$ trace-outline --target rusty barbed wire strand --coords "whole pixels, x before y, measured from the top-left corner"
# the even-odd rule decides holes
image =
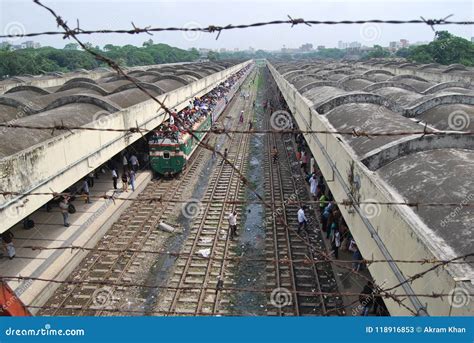
[[[301,203],[318,205],[332,202],[337,205],[348,206],[374,205],[393,206],[424,207],[474,207],[474,203],[468,202],[457,203],[445,202],[405,202],[361,201],[357,202],[348,200],[342,201],[329,200],[285,201],[279,201],[243,200],[202,200],[196,201],[173,199],[168,199],[161,197],[145,197],[139,196],[135,198],[128,198],[112,195],[103,194],[105,195],[88,195],[88,199],[109,200],[113,201],[117,200],[124,201],[156,203],[173,203],[182,204],[197,203],[206,204],[210,203],[229,204],[239,205],[240,204],[269,204],[298,205]],[[53,198],[62,197],[71,197],[80,198],[85,197],[85,194],[64,192],[32,192],[28,193],[5,191],[0,191],[0,195],[5,197],[10,196],[52,196]]]
[[[412,135],[435,136],[449,135],[466,136],[474,135],[474,131],[463,131],[445,130],[429,131],[425,130],[421,131],[373,131],[359,130],[355,127],[352,129],[339,131],[337,130],[300,130],[296,129],[268,130],[255,129],[249,130],[245,130],[218,128],[211,128],[208,130],[201,130],[183,129],[178,131],[182,133],[207,133],[220,135],[233,133],[244,134],[285,134],[289,133],[294,134],[333,134],[344,135],[354,137],[363,137],[367,138],[385,136],[408,136]],[[51,131],[53,133],[56,131],[70,131],[75,130],[107,132],[151,133],[150,132],[159,133],[169,133],[169,131],[156,130],[150,129],[143,129],[139,127],[133,127],[121,129],[113,128],[99,128],[79,126],[71,126],[60,124],[55,124],[47,126],[28,125],[12,123],[0,123],[0,127],[8,129],[26,129]]]
[[[215,291],[217,287],[205,286],[166,286],[127,282],[99,281],[85,280],[61,280],[19,275],[17,276],[10,276],[0,275],[0,281],[23,281],[27,280],[60,284],[77,285],[113,286],[115,287],[132,288],[132,287],[150,289],[179,290],[189,291],[196,290],[210,290]],[[337,296],[353,296],[366,295],[368,294],[357,292],[325,292],[289,290],[287,291],[295,295],[312,296],[316,295]],[[384,298],[415,297],[415,296],[431,298],[439,298],[451,296],[453,295],[449,293],[424,293],[408,295],[404,294],[388,293],[385,290],[385,293],[377,293],[377,296]],[[218,291],[260,293],[272,293],[275,288],[265,288],[257,289],[253,287],[248,288],[240,287],[221,287]],[[465,294],[467,295],[474,296],[474,292],[473,294]]]
[[[417,273],[408,278],[402,282],[399,283],[394,286],[384,289],[384,291],[388,292],[397,288],[407,283],[411,283],[417,279],[432,271],[437,269],[438,268],[446,265],[452,263],[450,262],[456,261],[463,258],[462,256],[458,256],[451,259],[443,261],[441,261],[437,264],[422,272]]]
[[[327,260],[312,260],[308,258],[302,259],[296,259],[284,258],[280,259],[268,258],[250,258],[242,256],[219,258],[206,257],[198,254],[172,252],[164,250],[121,249],[99,248],[92,248],[74,245],[55,247],[29,246],[22,246],[21,249],[30,249],[34,251],[55,250],[76,250],[96,252],[103,252],[120,254],[129,253],[141,253],[150,254],[167,255],[179,258],[192,256],[204,260],[235,261],[243,261],[264,262],[288,264],[292,263],[308,265],[314,264],[327,263]],[[422,260],[412,260],[394,259],[390,260],[384,259],[371,259],[351,260],[331,259],[331,261],[336,261],[342,263],[364,263],[369,265],[375,263],[406,263],[429,264],[443,263],[456,264],[474,264],[474,261],[460,261],[457,259],[464,259],[474,256],[474,252],[457,257],[456,260],[420,259]]]
[[[440,19],[424,19],[424,18],[408,20],[395,19],[387,20],[380,19],[358,20],[306,20],[302,18],[292,18],[289,14],[287,20],[276,20],[247,24],[212,25],[212,24],[201,27],[153,27],[149,26],[143,27],[136,26],[132,21],[132,29],[81,29],[78,21],[76,27],[65,32],[61,31],[49,31],[0,35],[0,38],[19,38],[43,36],[51,36],[60,35],[64,39],[79,35],[108,34],[129,34],[133,35],[140,34],[146,34],[151,35],[158,32],[199,32],[212,34],[217,32],[216,41],[223,31],[241,29],[280,25],[290,25],[291,28],[297,25],[305,25],[309,27],[320,25],[350,25],[373,24],[388,24],[392,25],[415,24],[422,24],[427,25],[432,28],[436,25],[474,25],[474,21],[458,21],[446,20],[453,15],[450,15]]]

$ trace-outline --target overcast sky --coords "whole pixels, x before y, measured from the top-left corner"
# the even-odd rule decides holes
[[[474,1],[436,1],[420,0],[376,1],[372,0],[320,1],[247,0],[235,1],[176,1],[147,0],[143,1],[117,0],[42,0],[44,4],[50,6],[73,26],[79,18],[81,29],[106,29],[131,28],[132,21],[139,27],[152,26],[164,27],[171,26],[188,27],[250,23],[254,22],[286,19],[288,14],[295,18],[315,20],[398,19],[441,18],[453,13],[451,20],[473,20]],[[405,38],[411,42],[432,40],[434,35],[430,27],[423,25],[384,25],[366,24],[362,25],[312,26],[301,25],[291,28],[285,25],[227,31],[223,32],[217,42],[215,38],[216,34],[204,34],[174,32],[156,33],[151,37],[145,34],[137,35],[120,35],[114,34],[87,36],[82,36],[83,40],[102,46],[109,43],[119,45],[132,44],[141,46],[144,41],[149,39],[186,49],[191,47],[208,48],[246,49],[250,47],[271,50],[279,49],[284,45],[289,48],[295,48],[305,43],[311,43],[315,46],[336,47],[338,41],[358,41],[365,45],[380,44],[386,46],[388,42]],[[23,31],[27,32],[57,30],[54,18],[31,0],[0,0],[0,32],[5,33]],[[474,35],[473,26],[461,26],[448,25],[435,27],[439,30],[445,29],[452,33],[469,39]],[[62,47],[68,42],[57,36],[43,36],[32,38],[43,45]],[[26,39],[19,39],[15,43],[21,42]]]

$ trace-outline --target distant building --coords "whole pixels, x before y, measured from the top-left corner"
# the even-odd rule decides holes
[[[389,43],[389,50],[394,51],[395,51],[402,48],[406,48],[410,45],[408,40],[404,39],[400,39],[400,41],[393,41]]]
[[[18,44],[12,44],[12,43],[8,41],[4,41],[0,43],[0,48],[5,48],[8,46],[9,46],[11,50],[17,50],[30,48],[31,49],[36,49],[41,47],[40,43],[39,43],[32,41],[26,41],[22,43]]]
[[[238,52],[239,50],[239,48],[234,48],[234,52]]]
[[[248,51],[251,53],[254,53],[255,51],[256,50],[252,47],[249,47]]]
[[[471,42],[474,43],[474,37],[471,37]]]
[[[340,41],[338,41],[338,49],[346,49],[347,47],[347,43]]]
[[[22,43],[22,47],[24,44],[25,48],[30,48],[35,49],[40,47],[41,46],[40,43],[39,43],[32,41],[26,41]]]
[[[313,50],[313,44],[309,43],[305,43],[307,44],[303,44],[300,48],[301,51],[306,52]]]
[[[351,42],[347,42],[339,41],[338,44],[338,49],[360,49],[361,47],[361,43],[355,41]]]
[[[361,43],[357,42],[352,42],[348,43],[348,48],[355,49],[357,49],[361,47]]]
[[[325,46],[323,45],[319,45],[318,47],[317,45],[317,50],[324,50],[325,48]]]

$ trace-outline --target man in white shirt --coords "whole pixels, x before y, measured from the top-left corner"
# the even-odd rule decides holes
[[[228,216],[229,227],[230,231],[230,239],[233,240],[234,236],[238,236],[236,231],[237,229],[237,214],[235,210]]]
[[[298,234],[300,233],[301,229],[302,228],[306,230],[307,218],[306,218],[304,210],[305,210],[305,206],[301,206],[297,213],[298,217]]]
[[[123,170],[126,171],[128,167],[128,161],[126,156],[124,153],[123,158]]]
[[[310,191],[314,199],[316,198],[318,182],[317,178],[315,174],[313,174],[313,175],[310,179]]]

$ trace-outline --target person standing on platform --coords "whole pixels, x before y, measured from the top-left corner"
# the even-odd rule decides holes
[[[374,301],[374,286],[372,282],[368,281],[366,285],[364,287],[360,295],[359,296],[359,301],[361,304],[363,308],[361,315],[362,316],[368,316],[371,308],[372,308]]]
[[[130,158],[130,161],[132,170],[136,173],[138,171],[139,167],[139,162],[137,157],[133,154]]]
[[[84,179],[82,187],[82,190],[84,195],[84,199],[85,203],[90,204],[90,193],[89,184],[87,179]]]
[[[307,219],[305,215],[305,206],[301,206],[297,213],[298,221],[298,235],[303,227],[304,230],[306,230],[307,223]]]
[[[336,226],[332,232],[332,239],[331,246],[334,252],[334,255],[337,260],[338,258],[338,252],[339,248],[341,245],[341,237],[340,232],[338,226]]]
[[[88,174],[87,181],[89,185],[89,187],[93,187],[94,185],[95,172],[93,170],[92,172]]]
[[[117,188],[118,175],[116,169],[112,169],[112,173],[113,185],[115,191]]]
[[[135,181],[136,175],[134,170],[131,170],[129,174],[130,183],[132,190],[133,193],[135,190]]]
[[[243,109],[240,113],[239,122],[239,124],[243,124],[244,120],[244,112]]]
[[[69,197],[65,196],[63,196],[59,204],[59,207],[63,217],[64,226],[67,227],[71,226],[70,225],[68,221],[69,213]]]
[[[128,192],[128,179],[127,174],[125,171],[122,175],[121,179],[122,181],[122,191],[124,192]]]
[[[230,239],[233,240],[234,238],[234,236],[238,236],[237,233],[237,212],[234,210],[228,217],[229,228],[230,232]]]
[[[126,156],[126,154],[124,154],[123,157],[123,162],[122,160],[123,166],[123,172],[125,173],[127,171],[128,167],[128,160]]]
[[[318,182],[317,178],[315,174],[313,174],[313,175],[310,179],[310,191],[312,195],[314,201],[315,199],[316,201],[316,197]]]
[[[4,246],[6,252],[10,260],[14,258],[16,253],[15,248],[13,242],[14,235],[13,234],[9,229],[1,234],[1,236]]]
[[[253,127],[253,123],[250,119],[249,121],[249,131],[252,131]]]

